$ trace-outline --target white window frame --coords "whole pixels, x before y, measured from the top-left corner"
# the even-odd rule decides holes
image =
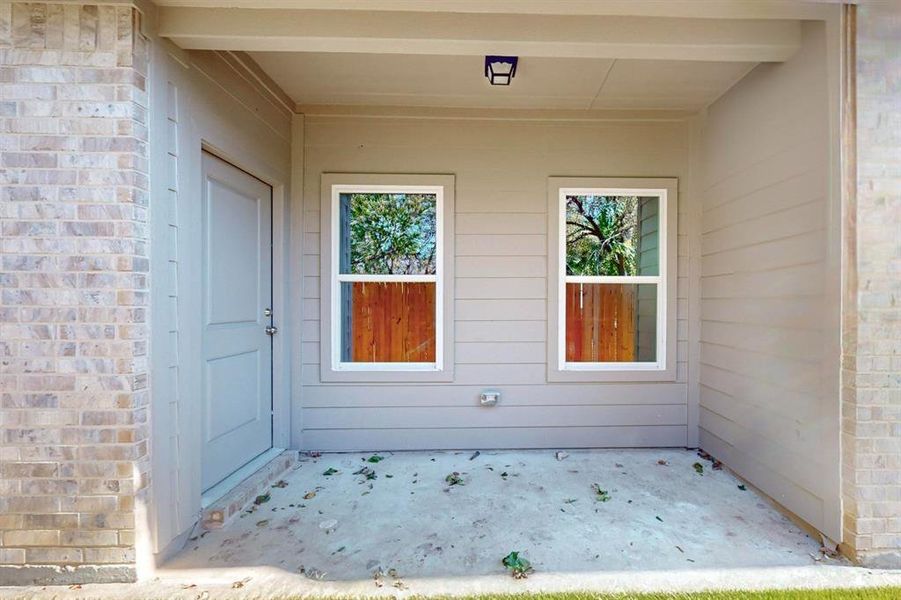
[[[677,180],[668,178],[577,178],[553,177],[549,179],[548,192],[549,240],[550,255],[548,263],[548,380],[554,381],[675,381],[676,343],[675,285],[676,257],[676,222]],[[566,197],[575,195],[594,195],[656,197],[659,203],[658,275],[614,276],[575,276],[566,274]],[[600,284],[655,284],[657,289],[656,324],[656,362],[572,362],[566,361],[566,311],[565,292],[567,283]]]
[[[322,178],[321,301],[321,315],[323,338],[321,342],[321,380],[326,381],[451,381],[453,377],[453,293],[453,211],[454,177],[447,175],[418,175],[324,174]],[[349,193],[379,193],[434,194],[436,199],[436,274],[340,274],[340,195]],[[435,284],[435,361],[430,363],[408,362],[349,362],[341,360],[341,284],[351,282],[427,282]]]

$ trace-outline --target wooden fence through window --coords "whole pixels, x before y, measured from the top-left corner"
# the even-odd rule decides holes
[[[631,362],[636,360],[636,286],[628,284],[588,284],[566,283],[566,362]]]
[[[351,317],[351,356],[353,362],[435,362],[435,283],[417,283],[394,282],[385,283],[363,282],[353,282],[352,288],[350,313]]]

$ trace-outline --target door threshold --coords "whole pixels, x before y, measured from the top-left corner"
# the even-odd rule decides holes
[[[273,447],[259,455],[224,479],[201,494],[201,507],[203,511],[219,500],[257,471],[286,450]]]

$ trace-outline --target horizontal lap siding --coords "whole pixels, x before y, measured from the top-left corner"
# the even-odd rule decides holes
[[[814,526],[835,536],[838,492],[838,399],[830,393],[830,373],[838,373],[839,364],[829,364],[829,350],[839,324],[830,318],[831,303],[837,299],[838,289],[829,289],[829,140],[824,31],[806,27],[803,49],[784,65],[762,65],[710,107],[704,127],[703,152],[706,169],[702,204],[701,243],[700,434],[702,447]]]
[[[685,177],[687,170],[687,125],[679,122],[566,123],[323,117],[308,115],[305,120],[303,331],[300,408],[303,431],[294,432],[305,448],[334,450],[493,447],[683,446],[686,440],[688,334],[687,301],[688,228],[679,227],[679,380],[673,383],[548,384],[546,380],[547,248],[546,177],[565,175]],[[319,373],[319,221],[320,175],[324,172],[399,173],[451,173],[456,175],[455,377],[454,383],[406,384],[322,384]],[[487,388],[501,390],[501,402],[495,409],[478,407],[478,393]],[[679,206],[687,206],[691,199],[683,195]]]

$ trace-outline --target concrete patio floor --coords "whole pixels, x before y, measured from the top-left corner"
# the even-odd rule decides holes
[[[348,595],[510,592],[533,590],[664,590],[716,588],[825,587],[901,584],[899,572],[865,570],[821,555],[819,544],[750,489],[742,490],[736,478],[689,451],[672,450],[572,451],[561,461],[553,451],[486,451],[471,459],[472,452],[381,453],[381,462],[367,462],[371,454],[334,454],[304,459],[284,477],[285,487],[272,487],[269,500],[223,527],[192,540],[183,551],[157,572],[157,580],[132,585],[128,594],[196,598],[211,589],[217,597],[273,597],[281,595]],[[526,580],[515,580],[506,573],[500,559],[515,549],[530,559],[536,572]],[[105,597],[118,586],[83,586],[90,597]],[[463,484],[448,485],[446,475],[458,472]],[[592,484],[607,492],[608,500],[600,500]],[[381,570],[383,586],[378,587],[372,573]],[[374,478],[356,472],[366,467],[374,472]],[[703,465],[703,475],[695,471],[694,462]]]

